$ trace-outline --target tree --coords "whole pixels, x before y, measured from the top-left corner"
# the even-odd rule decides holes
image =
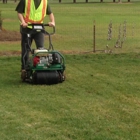
[[[7,3],[7,0],[3,0],[3,3]]]

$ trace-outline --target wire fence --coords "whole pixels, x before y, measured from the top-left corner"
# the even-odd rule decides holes
[[[130,2],[128,1],[133,2],[139,2],[139,0],[48,0],[50,3],[61,3],[59,2],[64,3],[68,3],[72,2],[73,4],[74,1],[77,2],[120,2],[118,1],[125,2]],[[21,0],[0,0],[1,2],[5,1],[9,2],[7,1],[12,1],[17,2]]]
[[[95,52],[114,53],[118,53],[135,52],[139,53],[140,52],[140,48],[139,43],[140,45],[139,34],[139,25],[134,23],[130,23],[125,20],[120,23],[115,23],[111,20],[106,24],[102,25],[102,23],[97,23],[93,21],[93,24],[89,26],[80,26],[78,25],[70,31],[68,25],[63,26],[63,31],[61,27],[60,28],[56,28],[56,34],[52,37],[54,45],[60,50],[62,49],[62,50],[74,52]]]
[[[77,9],[76,13],[72,13],[72,9],[68,12],[75,16],[77,15],[78,19],[78,20],[75,18],[71,18],[70,23],[67,23],[67,18],[67,15],[65,21],[60,22],[57,19],[57,24],[60,26],[56,26],[56,34],[53,38],[54,45],[60,50],[62,49],[62,50],[74,52],[96,52],[113,53],[117,53],[136,52],[140,53],[140,49],[139,44],[140,44],[139,37],[139,19],[132,18],[128,15],[123,17],[123,11],[121,14],[122,18],[118,20],[120,21],[116,21],[115,18],[111,19],[107,18],[105,22],[102,22],[95,17],[91,18],[93,19],[85,19],[82,16],[86,16],[84,14],[82,15],[81,11]],[[74,1],[72,0],[62,0],[61,3],[71,3]],[[130,10],[133,15],[138,14],[134,9],[129,9],[129,8],[126,10]],[[58,0],[49,0],[50,3],[58,3]],[[90,0],[87,2],[100,2],[100,0]],[[140,2],[140,1],[136,0],[131,0],[131,3]],[[106,2],[114,2],[111,0],[104,0],[104,4]],[[78,0],[75,2],[85,2],[85,0]],[[88,24],[89,25],[83,24],[86,20],[87,20]],[[129,0],[122,0],[122,2],[126,2]],[[109,13],[113,12],[108,10],[105,10]],[[91,8],[91,12],[94,11]],[[64,22],[67,24],[62,23]],[[90,8],[89,11],[90,13]]]
[[[139,2],[139,0],[49,0],[50,3],[76,3],[83,2],[88,3],[86,2],[91,3],[104,2],[104,3],[107,2]]]

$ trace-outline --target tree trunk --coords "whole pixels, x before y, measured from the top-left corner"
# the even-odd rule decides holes
[[[7,0],[3,0],[3,3],[7,3]]]

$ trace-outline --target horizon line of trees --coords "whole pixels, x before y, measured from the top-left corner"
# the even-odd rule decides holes
[[[76,3],[76,0],[73,0],[73,3]],[[118,0],[118,2],[122,2],[122,0]],[[61,1],[63,0],[59,0],[59,4]],[[88,2],[88,0],[85,0],[85,2]],[[103,2],[103,0],[100,0],[100,2]],[[116,2],[116,0],[113,0],[113,2]],[[127,1],[130,2],[130,0]]]
[[[7,4],[7,1],[9,0],[2,0],[3,4]],[[12,1],[17,2],[17,0],[14,0]]]
[[[7,3],[8,0],[2,0],[4,4]],[[73,3],[76,3],[76,0],[73,0]],[[122,2],[122,0],[118,0],[118,2]],[[60,4],[62,0],[59,0],[59,2]],[[14,0],[14,2],[17,2],[17,0]],[[85,2],[88,2],[88,0],[85,0]],[[103,0],[100,0],[100,2],[103,2]],[[116,0],[113,0],[113,2],[116,2]],[[127,1],[130,2],[130,0]]]

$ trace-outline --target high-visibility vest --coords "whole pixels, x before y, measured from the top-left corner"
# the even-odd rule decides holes
[[[43,20],[46,15],[47,4],[47,0],[41,0],[41,2],[38,8],[36,10],[34,0],[25,0],[25,12],[23,16],[26,23],[30,24],[37,23],[35,24],[43,23]]]

